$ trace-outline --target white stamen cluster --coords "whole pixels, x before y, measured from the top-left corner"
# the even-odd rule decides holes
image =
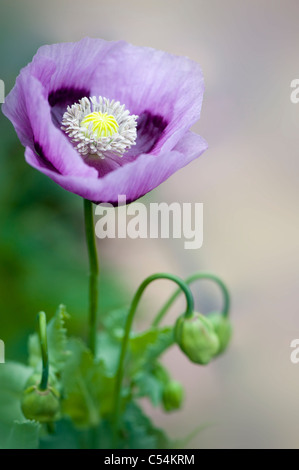
[[[100,96],[99,98],[93,97],[89,98],[85,97],[80,100],[71,106],[69,106],[63,116],[61,129],[67,134],[73,143],[76,143],[76,148],[80,154],[84,156],[95,155],[102,159],[115,156],[120,157],[135,143],[137,135],[137,115],[130,115],[129,111],[125,109],[125,105],[121,105],[118,101],[106,99]],[[96,112],[112,116],[118,124],[118,128],[113,135],[99,136],[99,133],[95,132],[92,120],[90,120],[90,124],[86,127],[86,117],[92,113]],[[85,124],[80,125],[85,118]]]

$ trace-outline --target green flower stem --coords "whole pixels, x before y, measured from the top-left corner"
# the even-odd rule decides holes
[[[98,297],[98,275],[99,271],[94,227],[93,204],[91,201],[84,199],[84,208],[85,230],[89,261],[89,332],[88,341],[89,347],[93,355],[95,355],[96,345],[96,329],[97,319]]]
[[[41,348],[42,364],[42,376],[39,388],[42,391],[46,390],[48,386],[49,366],[48,354],[47,337],[47,330],[46,315],[44,312],[40,312],[37,317],[38,327],[38,332],[40,343]]]
[[[167,279],[172,281],[179,285],[179,290],[184,292],[187,302],[187,306],[185,314],[188,316],[192,315],[194,308],[194,300],[190,289],[182,279],[174,275],[163,273],[157,273],[146,278],[139,287],[134,296],[126,322],[124,336],[122,343],[116,378],[116,383],[114,395],[114,418],[113,422],[114,430],[114,441],[116,440],[118,428],[120,411],[121,397],[121,390],[124,374],[124,365],[132,323],[140,300],[143,293],[147,286],[152,282],[159,279]]]
[[[215,282],[220,288],[222,292],[224,301],[222,311],[222,315],[226,317],[229,315],[230,303],[230,296],[227,288],[223,281],[218,277],[212,274],[208,273],[195,273],[186,279],[185,282],[188,286],[198,280],[210,280]],[[167,312],[181,292],[179,288],[169,299],[164,305],[158,313],[154,320],[152,324],[153,327],[157,327],[160,323]]]

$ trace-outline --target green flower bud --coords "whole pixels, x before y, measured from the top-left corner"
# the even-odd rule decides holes
[[[188,357],[192,362],[203,365],[208,364],[218,351],[220,344],[218,337],[215,332],[212,324],[208,318],[198,313],[194,312],[190,317],[181,316],[177,321],[175,327],[175,339],[180,348]]]
[[[39,390],[40,375],[34,374],[28,381],[24,390],[21,402],[21,408],[24,415],[27,419],[38,421],[42,423],[46,423],[54,421],[59,418],[60,408],[60,396],[57,390],[49,384],[46,390]]]
[[[220,343],[219,348],[217,354],[218,355],[225,351],[230,341],[232,334],[232,326],[228,318],[217,312],[212,312],[214,313],[209,314],[208,318],[212,324],[217,335]]]
[[[175,381],[169,381],[165,386],[162,397],[164,410],[168,412],[181,408],[179,407],[181,407],[184,396],[184,390],[182,386],[179,382]]]

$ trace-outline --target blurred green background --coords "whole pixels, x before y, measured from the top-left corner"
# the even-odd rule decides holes
[[[202,64],[206,87],[201,120],[193,129],[207,139],[210,148],[201,158],[176,174],[147,197],[151,201],[204,202],[204,246],[198,251],[185,251],[182,240],[103,240],[99,245],[102,270],[101,309],[104,313],[125,302],[143,278],[154,271],[168,271],[185,276],[199,269],[212,271],[224,278],[233,293],[232,318],[235,330],[233,344],[226,355],[206,368],[195,368],[175,347],[164,358],[175,378],[187,386],[185,407],[178,413],[165,415],[145,405],[155,421],[176,437],[186,434],[199,424],[209,422],[214,424],[192,441],[189,446],[207,448],[298,447],[299,425],[299,367],[290,362],[290,341],[299,336],[298,288],[299,236],[298,210],[299,138],[299,106],[290,102],[290,82],[299,76],[298,54],[299,32],[298,26],[299,6],[297,1],[239,0],[198,0],[104,1],[100,0],[39,2],[35,0],[5,2],[0,0],[0,76],[9,92],[21,67],[27,64],[41,44],[77,40],[87,35],[109,39],[124,39],[137,45],[149,46],[188,56]],[[25,335],[32,330],[36,313],[42,308],[50,315],[62,301],[73,316],[71,331],[85,333],[83,324],[87,303],[87,260],[82,223],[82,202],[25,164],[22,149],[9,122],[0,114],[0,215],[0,337],[7,343],[7,359],[25,358]],[[168,285],[155,285],[145,295],[144,312],[138,327],[148,323],[171,290]],[[218,293],[207,284],[203,289],[194,289],[199,309],[206,312],[218,305]],[[183,304],[176,304],[167,321],[174,320]]]

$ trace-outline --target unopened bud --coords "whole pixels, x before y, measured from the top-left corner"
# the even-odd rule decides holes
[[[218,355],[225,351],[230,341],[232,334],[232,326],[228,318],[221,314],[222,313],[214,312],[209,314],[208,318],[212,324],[217,335],[219,340],[219,348],[217,354]]]
[[[177,343],[181,349],[188,357],[192,362],[203,365],[208,364],[218,351],[220,345],[218,337],[215,332],[212,324],[207,317],[204,316],[199,313],[194,312],[191,317],[182,316],[178,319],[175,328],[175,338]]]
[[[184,391],[182,386],[179,382],[175,381],[169,381],[165,386],[163,393],[163,404],[165,411],[171,411],[179,409],[181,407],[184,396]]]
[[[39,390],[39,384],[40,376],[35,374],[28,380],[28,381],[24,390],[21,403],[22,412],[27,419],[37,421],[43,423],[53,422],[59,418],[60,406],[60,402],[59,400],[60,396],[57,390],[49,384],[47,390]]]

